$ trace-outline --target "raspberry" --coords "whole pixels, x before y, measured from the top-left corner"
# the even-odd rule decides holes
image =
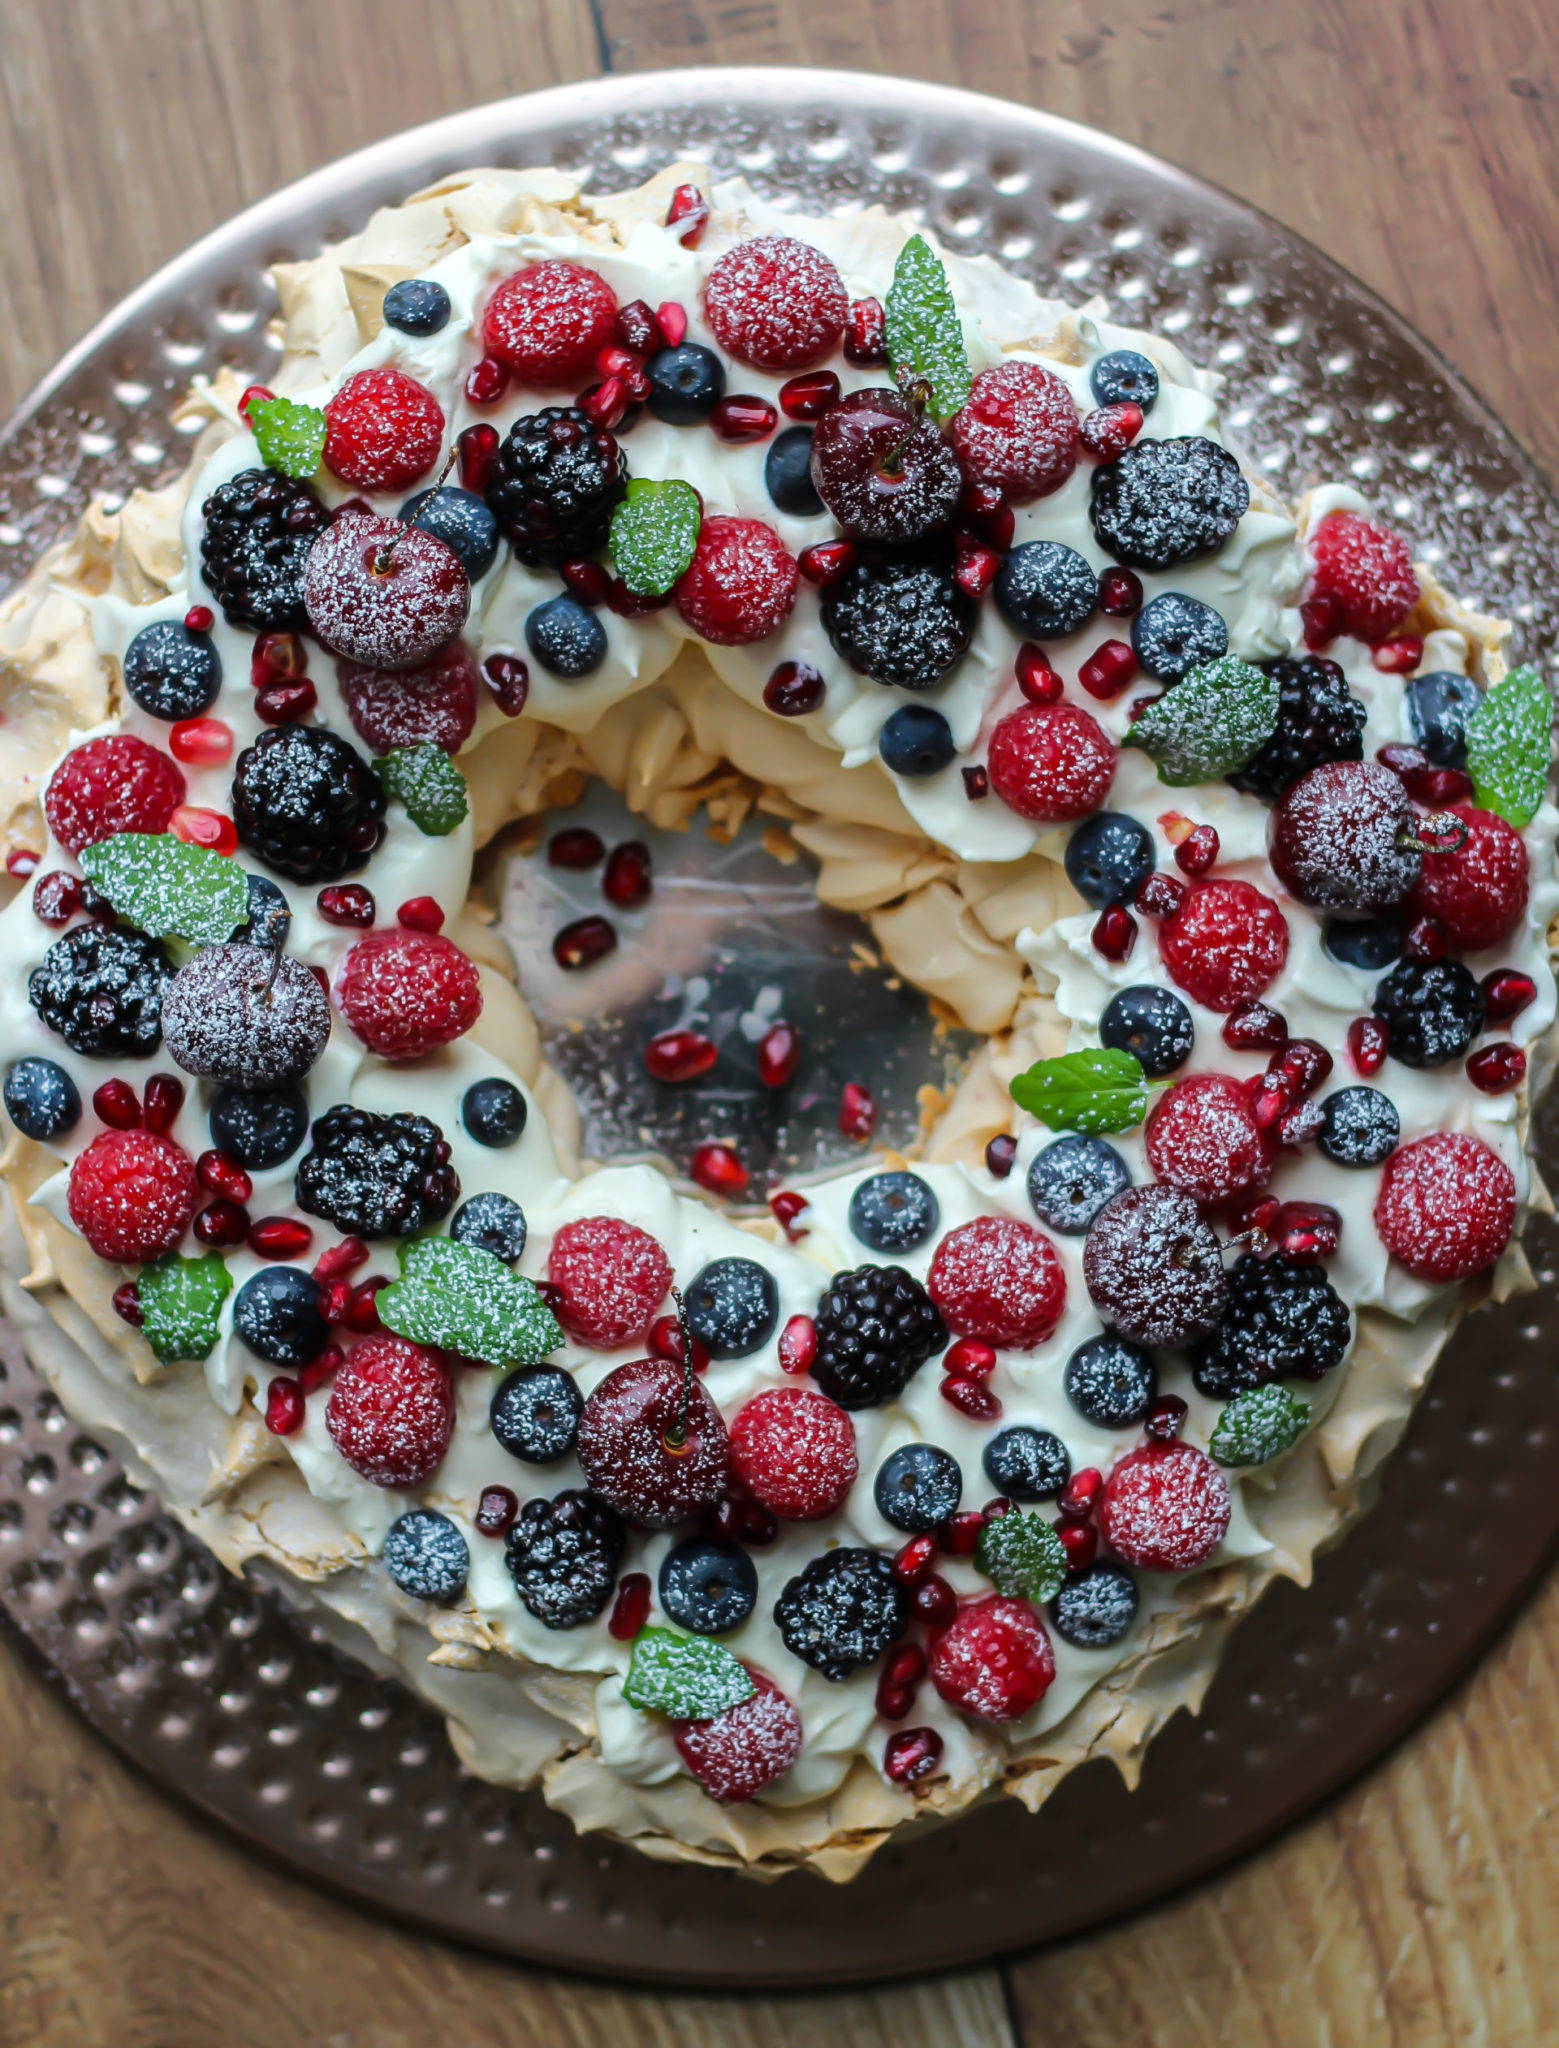
[[[796,1706],[760,1671],[749,1671],[755,1690],[747,1700],[708,1720],[674,1720],[671,1725],[675,1744],[690,1772],[709,1796],[725,1804],[743,1803],[786,1774],[800,1755],[803,1727]]]
[[[1008,361],[980,372],[974,379],[968,401],[949,424],[948,433],[968,481],[997,487],[1015,504],[1050,495],[1069,479],[1079,456],[1079,423],[1076,405],[1066,384],[1051,371],[1031,362]]]
[[[643,1337],[672,1282],[672,1266],[654,1237],[633,1225],[604,1215],[569,1223],[557,1230],[548,1258],[547,1278],[561,1295],[555,1314],[572,1337],[591,1348],[610,1350]]]
[[[1255,1190],[1270,1177],[1274,1163],[1253,1113],[1249,1092],[1240,1082],[1221,1074],[1195,1074],[1175,1084],[1157,1101],[1144,1130],[1148,1159],[1158,1180],[1188,1192],[1203,1204],[1218,1205]]]
[[[992,1595],[963,1607],[951,1625],[937,1639],[930,1656],[929,1675],[939,1696],[961,1712],[981,1721],[1000,1723],[1021,1719],[1040,1702],[1055,1677],[1055,1655],[1040,1617],[1026,1601]]]
[[[439,1466],[449,1448],[455,1423],[455,1398],[448,1367],[438,1352],[392,1335],[368,1336],[351,1351],[336,1374],[324,1417],[330,1437],[346,1463],[361,1477],[378,1486],[406,1490],[423,1484]]]
[[[1376,1226],[1389,1251],[1416,1278],[1439,1282],[1460,1280],[1494,1265],[1513,1234],[1516,1214],[1516,1187],[1513,1175],[1501,1159],[1479,1140],[1459,1133],[1436,1133],[1396,1150],[1386,1164],[1374,1214]]]
[[[1114,776],[1118,753],[1114,743],[1089,713],[1074,705],[1059,703],[1050,705],[1026,705],[1007,714],[996,725],[989,745],[988,766],[991,787],[1001,800],[1021,816],[1041,825],[1079,820],[1103,804]]]
[[[636,1360],[613,1369],[590,1393],[579,1422],[576,1443],[578,1459],[591,1490],[618,1513],[645,1528],[668,1528],[720,1503],[729,1482],[729,1439],[720,1413],[696,1378],[689,1387],[682,1365],[656,1358]]]
[[[1288,926],[1277,904],[1246,881],[1231,879],[1194,884],[1175,914],[1158,925],[1158,946],[1164,966],[1177,984],[1208,1009],[1227,1013],[1260,996],[1284,967],[1289,950]]]
[[[134,735],[117,734],[85,742],[71,751],[51,776],[44,797],[44,811],[50,829],[57,841],[73,854],[118,833],[163,834],[175,810],[185,801],[186,783],[178,768],[161,753]]]
[[[704,519],[692,562],[675,587],[675,601],[680,615],[702,638],[716,645],[736,646],[764,639],[783,625],[794,604],[798,583],[797,565],[774,530],[759,520],[719,516]]]
[[[953,1332],[999,1346],[1029,1349],[1051,1337],[1065,1308],[1065,1272],[1055,1248],[1043,1234],[1030,1225],[1009,1218],[982,1217],[948,1233],[935,1254],[926,1283],[929,1294]]]
[[[846,1412],[822,1394],[795,1387],[762,1392],[740,1409],[731,1426],[731,1457],[738,1477],[756,1499],[782,1520],[802,1522],[823,1519],[842,1506],[859,1473],[854,1429]]]
[[[74,1161],[69,1176],[68,1201],[70,1216],[98,1257],[111,1262],[146,1262],[172,1251],[189,1225],[199,1192],[193,1161],[171,1140],[138,1129],[102,1132]]]
[[[336,1002],[347,1023],[369,1050],[390,1061],[417,1059],[467,1032],[481,1013],[482,999],[477,968],[453,942],[439,935],[405,930],[372,933],[351,947],[336,985]]]
[[[1528,854],[1520,835],[1499,815],[1458,802],[1450,811],[1466,825],[1469,837],[1456,851],[1424,854],[1421,878],[1406,903],[1410,913],[1435,917],[1452,947],[1472,952],[1498,945],[1521,923],[1528,901]]]
[[[585,266],[561,260],[543,260],[500,283],[490,298],[482,321],[485,352],[526,383],[543,387],[566,386],[593,372],[598,352],[613,340],[617,309],[616,295],[601,276]]]
[[[1407,541],[1392,529],[1372,523],[1350,512],[1339,511],[1323,517],[1310,537],[1310,547],[1316,563],[1311,595],[1331,600],[1339,607],[1343,630],[1368,641],[1383,638],[1398,626],[1418,601],[1420,591]]]
[[[835,265],[817,248],[789,237],[770,235],[744,241],[720,256],[710,270],[703,289],[704,311],[720,346],[737,359],[758,368],[775,371],[801,369],[823,358],[839,344],[849,312],[849,302]]]
[[[384,367],[354,373],[326,404],[325,464],[339,479],[363,491],[388,492],[406,489],[432,469],[440,453],[445,423],[443,412],[433,394],[421,383],[396,368]]]
[[[339,664],[339,680],[350,719],[357,733],[377,755],[431,741],[450,754],[457,753],[474,728],[478,702],[478,671],[464,644],[455,641],[418,669],[390,671]]]
[[[1206,1562],[1221,1544],[1231,1519],[1231,1496],[1227,1476],[1202,1451],[1185,1442],[1146,1445],[1122,1457],[1109,1476],[1098,1512],[1100,1532],[1113,1551],[1128,1564],[1148,1571],[1186,1571]]]

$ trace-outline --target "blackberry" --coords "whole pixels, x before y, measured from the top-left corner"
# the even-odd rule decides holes
[[[488,1415],[494,1437],[508,1453],[523,1462],[540,1465],[556,1462],[574,1448],[585,1403],[571,1374],[556,1366],[543,1365],[524,1368],[510,1374],[493,1394]]]
[[[661,1565],[657,1581],[660,1603],[670,1621],[697,1634],[713,1636],[727,1633],[747,1620],[758,1600],[758,1576],[752,1560],[739,1545],[688,1538],[670,1550]]]
[[[1281,1378],[1320,1379],[1341,1361],[1349,1343],[1350,1319],[1347,1307],[1318,1266],[1294,1266],[1280,1259],[1261,1260],[1247,1255],[1239,1260],[1228,1275],[1228,1304],[1219,1324],[1192,1347],[1192,1374],[1197,1390],[1212,1398],[1226,1399]]]
[[[694,1338],[705,1346],[713,1360],[724,1361],[746,1356],[762,1348],[773,1334],[779,1314],[779,1293],[772,1275],[760,1263],[737,1255],[715,1260],[701,1270],[687,1288],[684,1297],[689,1328]]]
[[[379,776],[350,744],[327,728],[288,724],[263,731],[237,758],[230,805],[239,837],[273,870],[300,882],[328,881],[366,864],[382,833],[386,802]]]
[[[1362,761],[1366,706],[1350,693],[1342,667],[1328,659],[1313,657],[1277,661],[1266,670],[1279,684],[1278,721],[1272,736],[1246,766],[1224,778],[1237,790],[1273,802],[1310,769],[1336,760]]]
[[[963,1485],[962,1472],[955,1458],[943,1448],[924,1442],[912,1442],[893,1452],[878,1470],[874,1485],[874,1498],[879,1511],[892,1526],[907,1533],[924,1534],[934,1530],[958,1510]]]
[[[1031,1502],[1055,1498],[1063,1489],[1071,1477],[1071,1460],[1065,1445],[1053,1432],[1028,1425],[1015,1425],[1000,1432],[986,1445],[981,1462],[987,1477],[1001,1494],[1013,1500]]]
[[[836,1274],[819,1302],[815,1320],[816,1342],[813,1378],[821,1390],[847,1411],[879,1406],[896,1398],[927,1359],[944,1348],[949,1337],[941,1316],[921,1283],[898,1267],[863,1266]]]
[[[308,1213],[324,1218],[345,1233],[369,1239],[408,1236],[447,1216],[459,1194],[459,1184],[442,1131],[429,1119],[410,1113],[382,1115],[348,1105],[337,1105],[313,1122],[311,1149],[300,1162],[295,1181],[296,1201]]]
[[[506,1541],[505,1562],[523,1604],[534,1617],[553,1630],[579,1626],[600,1614],[610,1601],[627,1536],[621,1519],[592,1492],[568,1488],[551,1500],[536,1498],[525,1504]]]
[[[1365,1086],[1350,1086],[1332,1093],[1320,1105],[1322,1122],[1318,1140],[1319,1150],[1335,1164],[1348,1167],[1372,1167],[1382,1164],[1396,1148],[1400,1135],[1400,1118],[1394,1102],[1384,1092]]]
[[[1229,638],[1226,621],[1213,607],[1178,592],[1166,592],[1151,600],[1134,619],[1130,638],[1142,670],[1167,683],[1178,682],[1199,665],[1216,660],[1228,652]]]
[[[1083,1650],[1108,1647],[1126,1633],[1135,1618],[1139,1602],[1137,1586],[1130,1573],[1118,1565],[1100,1564],[1065,1580],[1050,1609],[1057,1632],[1067,1642]]]
[[[530,567],[559,567],[568,560],[594,554],[606,545],[612,512],[624,496],[628,474],[626,461],[615,437],[574,407],[547,407],[516,420],[498,450],[485,497],[518,560]]]
[[[890,1557],[872,1549],[840,1547],[811,1560],[799,1575],[787,1582],[774,1609],[774,1618],[788,1650],[832,1681],[843,1681],[856,1669],[872,1662],[907,1630],[910,1617],[909,1596],[893,1577]]]
[[[1172,992],[1157,985],[1145,984],[1122,989],[1112,998],[1102,1016],[1098,1033],[1103,1047],[1128,1051],[1138,1058],[1148,1079],[1160,1079],[1179,1068],[1189,1058],[1195,1043],[1194,1021],[1186,1004]]]
[[[1250,490],[1233,455],[1211,440],[1191,435],[1168,440],[1142,439],[1093,472],[1089,513],[1096,540],[1115,558],[1132,566],[1157,572],[1214,553],[1230,538],[1250,502]]]
[[[301,593],[304,565],[314,537],[330,524],[330,514],[307,483],[266,468],[248,469],[216,489],[203,505],[202,568],[204,579],[230,624],[262,632],[306,630],[308,623]]]
[[[1462,962],[1442,960],[1428,963],[1403,961],[1375,988],[1372,1010],[1387,1025],[1389,1055],[1404,1065],[1416,1069],[1449,1064],[1461,1059],[1485,1025],[1485,1004],[1481,987]]]
[[[939,1205],[932,1189],[922,1178],[908,1171],[886,1171],[871,1176],[856,1187],[848,1209],[851,1232],[873,1251],[898,1254],[912,1250],[926,1242],[938,1229]]]
[[[76,1053],[94,1057],[149,1057],[160,1044],[163,995],[175,971],[163,945],[139,933],[93,922],[78,926],[53,943],[29,979],[29,1000],[40,1018]]]
[[[467,1542],[456,1524],[448,1516],[428,1509],[416,1509],[399,1516],[386,1533],[382,1557],[387,1574],[400,1590],[411,1597],[444,1605],[454,1602],[465,1589],[470,1567],[470,1554]]]
[[[1071,1133],[1045,1146],[1033,1159],[1027,1177],[1028,1198],[1039,1220],[1063,1235],[1084,1236],[1103,1204],[1132,1183],[1130,1169],[1118,1151],[1100,1138]]]
[[[859,561],[822,595],[822,622],[835,652],[855,670],[880,683],[912,690],[933,688],[968,648],[976,617],[975,603],[955,582],[950,562],[941,557],[916,560]]]

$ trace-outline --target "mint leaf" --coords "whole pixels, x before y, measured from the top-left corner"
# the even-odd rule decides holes
[[[1011,1511],[984,1524],[975,1550],[975,1563],[1002,1595],[1043,1604],[1055,1596],[1067,1574],[1066,1554],[1052,1525],[1040,1515]]]
[[[899,253],[885,308],[887,346],[892,367],[926,380],[932,391],[932,409],[938,419],[947,420],[968,401],[972,380],[959,317],[944,266],[923,236],[912,236]]]
[[[1227,655],[1198,667],[1151,704],[1131,726],[1121,745],[1143,749],[1157,763],[1160,782],[1172,787],[1185,787],[1216,779],[1247,765],[1273,735],[1278,719],[1279,683],[1240,657]]]
[[[1052,1130],[1097,1133],[1121,1133],[1142,1122],[1147,1112],[1147,1090],[1142,1065],[1135,1055],[1119,1049],[1084,1050],[1037,1062],[1009,1083],[1013,1100]]]
[[[1262,1464],[1288,1450],[1303,1433],[1310,1415],[1309,1404],[1274,1382],[1239,1395],[1224,1407],[1209,1442],[1210,1454],[1223,1466],[1252,1466]]]
[[[142,1333],[158,1358],[164,1362],[205,1360],[218,1338],[220,1308],[233,1283],[222,1258],[213,1252],[194,1260],[171,1255],[143,1268],[136,1283]]]
[[[248,878],[233,859],[164,834],[120,833],[81,850],[81,867],[118,913],[152,938],[176,936],[198,945],[224,942],[249,914]]]
[[[698,493],[687,482],[633,478],[626,485],[626,495],[612,516],[609,547],[618,572],[631,593],[664,596],[693,561],[703,514]]]
[[[1536,667],[1530,664],[1518,667],[1488,689],[1467,725],[1467,768],[1473,782],[1475,805],[1497,813],[1518,830],[1529,824],[1542,801],[1547,782],[1553,722],[1553,701]]]
[[[325,445],[327,422],[325,412],[284,398],[251,401],[245,416],[264,465],[294,478],[311,478],[319,468]]]
[[[379,1292],[376,1304],[380,1320],[395,1333],[415,1342],[450,1349],[465,1357],[496,1366],[538,1363],[564,1341],[561,1329],[532,1281],[516,1275],[495,1254],[442,1237],[425,1237],[402,1245],[399,1252],[400,1278]]]
[[[464,776],[443,750],[433,742],[426,741],[410,748],[396,749],[375,764],[387,793],[400,801],[417,827],[427,836],[448,836],[467,816],[468,802]]]
[[[683,1636],[667,1628],[645,1628],[635,1637],[629,1670],[622,1684],[623,1697],[636,1708],[677,1719],[708,1720],[750,1698],[755,1689],[752,1679],[731,1651],[709,1638]]]

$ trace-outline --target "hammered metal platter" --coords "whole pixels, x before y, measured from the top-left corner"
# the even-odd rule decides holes
[[[369,1907],[499,1953],[583,1971],[671,1984],[792,1987],[923,1972],[1053,1940],[1154,1900],[1259,1844],[1350,1779],[1424,1714],[1508,1621],[1559,1544],[1558,1229],[1537,1217],[1525,1239],[1542,1291],[1464,1323],[1387,1470],[1378,1507],[1300,1590],[1280,1584],[1235,1634],[1199,1719],[1179,1715],[1153,1745],[1135,1794],[1104,1764],[1075,1772],[1036,1819],[1010,1800],[886,1850],[844,1890],[801,1874],[773,1884],[648,1862],[460,1769],[436,1715],[324,1643],[263,1587],[230,1578],[73,1425],[11,1338],[0,1346],[0,1606],[89,1721],[150,1775],[258,1848]],[[39,387],[0,436],[0,585],[13,582],[89,501],[175,472],[184,456],[169,410],[191,376],[229,362],[258,377],[275,361],[267,265],[352,232],[370,212],[463,165],[559,163],[604,189],[636,182],[676,154],[693,153],[802,208],[880,202],[920,212],[958,249],[983,250],[1074,301],[1098,291],[1230,378],[1233,420],[1277,488],[1293,496],[1321,474],[1359,479],[1454,590],[1516,620],[1520,653],[1554,664],[1559,510],[1499,422],[1399,318],[1299,238],[1212,188],[1107,138],[1023,108],[935,87],[822,71],[746,69],[644,75],[568,87],[477,109],[390,139],[287,188],[199,243],[124,302]],[[752,839],[715,855],[693,834],[656,848],[665,880],[698,910],[695,969],[731,973],[735,1020],[776,975],[820,1032],[837,1011],[848,934],[821,917]],[[607,1147],[681,1156],[691,1134],[650,1104],[617,1105],[587,1083],[610,1065],[632,1005],[573,1019],[541,1004],[551,1045],[584,1088],[590,1131]],[[947,1050],[917,1005],[869,973],[865,1004],[881,1039],[890,1132]],[[821,1086],[814,1104],[764,1140],[775,1167],[828,1159],[833,1096]],[[1559,1173],[1559,1113],[1536,1115],[1537,1155],[1551,1182]],[[770,952],[755,960],[744,905],[768,915]],[[750,1138],[751,1106],[739,1090],[719,1116]],[[650,1007],[688,992],[651,975],[637,994]],[[707,912],[712,873],[726,907]],[[506,914],[532,915],[510,887]]]

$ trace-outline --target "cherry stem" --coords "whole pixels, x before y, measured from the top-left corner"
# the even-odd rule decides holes
[[[288,930],[288,924],[280,924],[272,943],[270,968],[263,988],[260,993],[261,1000],[268,1004],[273,1000],[273,990],[282,963]]]
[[[1464,821],[1453,814],[1438,813],[1427,815],[1419,820],[1415,828],[1399,835],[1398,844],[1402,850],[1441,855],[1458,852],[1465,846],[1470,836],[1469,828]]]
[[[1189,1241],[1182,1240],[1171,1254],[1171,1263],[1184,1269],[1221,1261],[1227,1253],[1248,1249],[1260,1257],[1269,1240],[1268,1233],[1259,1226],[1254,1226],[1206,1250],[1195,1250]]]
[[[663,1433],[663,1440],[667,1449],[676,1455],[686,1451],[688,1443],[688,1423],[694,1374],[692,1341],[685,1301],[681,1291],[674,1284],[670,1290],[675,1302],[683,1349],[683,1384],[678,1417]]]
[[[901,395],[909,406],[913,416],[909,430],[883,460],[881,468],[883,474],[895,476],[901,473],[904,454],[920,428],[933,395],[929,381],[906,368],[899,369],[897,374]]]
[[[415,522],[404,522],[396,536],[376,553],[371,564],[371,572],[378,575],[388,574],[392,565],[394,552],[400,540]],[[441,489],[457,459],[458,447],[453,445],[427,495],[431,495]]]

